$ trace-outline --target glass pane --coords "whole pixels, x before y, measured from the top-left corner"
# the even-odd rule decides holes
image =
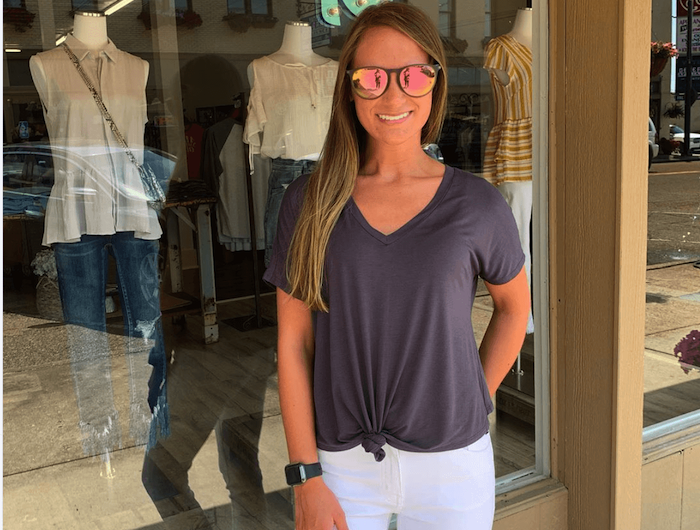
[[[228,8],[228,13],[245,14],[245,0],[227,0]]]
[[[265,15],[269,14],[268,9],[268,0],[251,0],[251,9],[253,14]]]
[[[227,0],[229,14],[266,16],[225,16],[205,9],[203,2],[175,1],[176,12],[143,12],[147,2],[130,2],[105,18],[77,16],[58,8],[4,26],[5,59],[3,172],[4,522],[9,529],[35,519],[37,527],[93,528],[111,524],[125,529],[195,527],[293,529],[291,494],[282,471],[288,460],[279,400],[275,290],[261,278],[269,263],[282,195],[292,181],[313,169],[324,146],[341,48],[351,25],[352,1],[344,0],[337,19],[317,20],[322,2]],[[436,0],[420,3],[441,31],[448,59],[436,77],[447,75],[447,115],[441,136],[424,149],[431,156],[474,179],[499,204],[506,219],[510,211],[522,212],[511,232],[510,255],[540,265],[530,249],[531,166],[543,146],[532,146],[526,130],[539,119],[531,111],[532,56],[504,35],[532,28],[527,0],[485,2]],[[526,472],[538,463],[535,427],[542,413],[534,407],[542,352],[538,334],[527,334],[517,362],[495,395],[496,412],[489,417],[497,477]],[[466,339],[479,345],[495,309],[480,271],[470,269],[461,283],[475,294],[470,323],[462,321]],[[522,164],[503,172],[493,154],[513,119],[526,126],[515,130],[526,146]],[[516,116],[504,109],[498,70],[509,71],[523,111]],[[521,70],[487,61],[488,50],[507,44]],[[58,45],[63,38],[111,116],[104,116],[71,59]],[[485,432],[488,394],[471,402]],[[114,50],[128,53],[127,75],[114,71]],[[496,181],[514,171],[525,179],[513,187]],[[464,354],[474,361],[475,388],[482,382],[475,348]],[[167,204],[160,209],[155,191],[166,193]],[[109,125],[110,119],[124,138],[122,142]],[[310,25],[285,24],[298,17]],[[44,35],[61,35],[55,44]],[[415,289],[413,279],[401,288]]]
[[[654,5],[652,23],[652,61],[649,129],[648,248],[647,256],[644,427],[654,425],[700,409],[700,218],[700,120],[690,105],[694,99],[686,100],[685,58],[687,51],[687,11],[676,12],[676,2],[665,5]],[[692,29],[694,54],[700,51],[697,41],[700,36],[700,13],[695,13]],[[700,88],[700,82],[693,72],[691,96]],[[689,149],[686,151],[686,131],[688,131]]]

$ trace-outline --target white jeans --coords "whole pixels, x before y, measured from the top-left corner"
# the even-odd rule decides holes
[[[521,246],[526,258],[525,264],[528,283],[529,287],[531,284],[531,264],[530,241],[530,225],[532,214],[533,199],[532,194],[532,181],[519,181],[515,182],[502,182],[497,188],[511,208],[518,228]],[[534,324],[532,310],[530,312],[527,329],[527,333],[534,333]]]
[[[385,445],[386,456],[382,462],[378,462],[360,446],[341,452],[319,451],[319,459],[323,468],[323,479],[336,496],[345,513],[349,530],[387,530],[392,514],[397,514],[397,530],[491,530],[495,506],[495,475],[491,437],[487,434],[467,447],[451,451],[427,453],[407,452]]]

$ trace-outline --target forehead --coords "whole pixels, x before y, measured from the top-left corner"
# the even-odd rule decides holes
[[[405,34],[392,28],[380,26],[369,29],[363,34],[352,62],[353,68],[364,66],[380,66],[386,68],[395,68],[411,64],[426,63],[429,57],[418,44]]]

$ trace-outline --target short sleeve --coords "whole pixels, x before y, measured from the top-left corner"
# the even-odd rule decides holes
[[[509,63],[507,54],[505,48],[497,38],[489,42],[486,49],[486,56],[484,66],[487,69],[497,69],[509,73]]]
[[[263,276],[264,281],[281,289],[288,290],[287,266],[287,257],[290,244],[303,203],[305,186],[309,175],[303,175],[287,186],[280,208],[276,236],[273,245],[270,263]]]
[[[257,76],[255,64],[251,64],[254,79],[247,110],[247,116],[243,134],[243,141],[250,145],[251,154],[260,154],[262,142],[261,134],[267,121],[267,118],[264,107],[261,94],[261,90],[256,78]]]
[[[479,245],[476,250],[480,266],[479,276],[488,283],[499,285],[507,283],[519,273],[525,262],[525,257],[520,242],[518,229],[510,207],[495,187],[485,182],[489,188],[483,203],[483,230]]]

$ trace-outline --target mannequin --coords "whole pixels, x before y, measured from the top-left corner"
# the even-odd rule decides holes
[[[108,466],[110,452],[121,446],[121,429],[112,394],[109,338],[106,332],[105,297],[109,254],[116,260],[120,303],[124,319],[126,358],[129,372],[130,400],[129,434],[138,445],[156,437],[154,429],[167,433],[167,410],[165,400],[165,355],[160,318],[158,263],[159,238],[162,232],[155,211],[148,207],[138,171],[124,153],[68,54],[60,47],[31,56],[30,71],[42,103],[49,136],[54,152],[54,182],[46,211],[43,244],[54,248],[74,386],[77,398],[84,454],[99,455]],[[137,160],[142,163],[144,125],[147,120],[145,90],[148,73],[148,62],[117,49],[107,36],[106,17],[98,12],[75,14],[75,32],[64,41],[94,86]]]
[[[75,14],[74,21],[73,36],[85,44],[91,50],[102,50],[108,43],[106,16],[101,13],[84,13],[80,12]]]
[[[267,56],[278,63],[288,65],[301,63],[306,66],[315,66],[328,63],[329,59],[313,52],[312,45],[312,29],[310,25],[304,22],[290,21],[286,24],[282,43],[279,50]],[[251,77],[249,74],[249,81]]]
[[[495,184],[512,209],[519,231],[522,250],[525,254],[528,282],[531,283],[530,228],[532,209],[532,8],[521,8],[517,12],[511,31],[490,41],[486,49],[485,68],[489,71],[494,97],[494,123],[487,142],[483,177]],[[529,319],[527,333],[534,333],[534,322],[531,314]]]
[[[272,160],[268,183],[267,199],[265,211],[265,264],[268,265],[275,236],[279,208],[286,187],[300,175],[311,172],[320,154],[327,133],[338,66],[337,62],[313,52],[311,26],[302,22],[287,22],[281,47],[274,53],[253,61],[248,68],[248,77],[251,89],[247,118],[242,140],[250,145],[249,154],[254,179],[266,178],[254,168],[253,156],[259,154]]]

